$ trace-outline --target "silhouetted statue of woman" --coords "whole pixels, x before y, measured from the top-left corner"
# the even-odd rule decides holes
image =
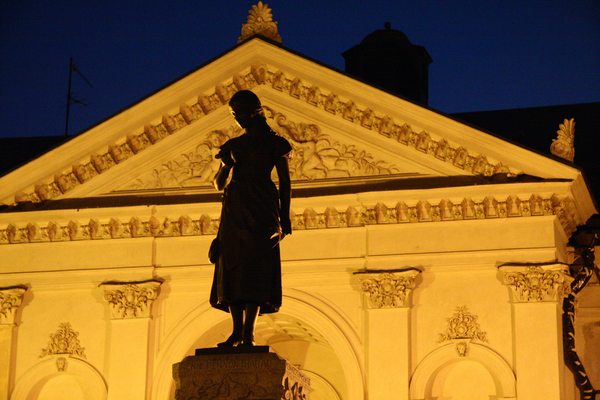
[[[291,189],[288,164],[288,156],[292,149],[288,141],[274,133],[268,125],[259,99],[252,91],[243,90],[234,94],[229,103],[231,113],[245,133],[224,143],[216,157],[221,160],[221,166],[215,176],[214,185],[219,190],[224,190],[221,220],[216,243],[219,249],[209,303],[215,308],[230,312],[233,322],[233,331],[230,337],[218,346],[254,346],[254,328],[258,314],[278,312],[282,299],[279,241],[286,235],[291,233],[290,209]],[[271,172],[275,166],[279,180],[279,193],[271,177]]]

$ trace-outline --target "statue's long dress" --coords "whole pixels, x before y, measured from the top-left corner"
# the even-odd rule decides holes
[[[277,136],[271,131],[266,131],[260,134],[250,135],[246,134],[230,140],[221,146],[220,154],[222,159],[233,158],[235,162],[231,180],[224,190],[223,202],[219,232],[219,243],[221,255],[216,265],[210,298],[210,302],[213,307],[226,311],[231,303],[241,301],[259,304],[261,314],[277,312],[282,302],[281,271],[279,243],[281,232],[279,217],[280,208],[278,191],[271,178],[271,173],[279,157],[286,157],[292,149],[289,143],[284,138]]]

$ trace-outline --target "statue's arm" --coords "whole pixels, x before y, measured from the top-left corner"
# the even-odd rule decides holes
[[[289,171],[288,158],[286,157],[279,157],[276,163],[276,168],[279,180],[280,215],[280,221],[283,233],[284,235],[292,234],[290,217],[291,189],[291,183]]]
[[[227,186],[228,180],[232,166],[226,165],[225,163],[221,162],[220,168],[217,172],[213,181],[214,187],[218,190],[222,190]]]

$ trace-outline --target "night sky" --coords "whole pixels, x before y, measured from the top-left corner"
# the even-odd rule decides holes
[[[404,32],[413,44],[424,46],[431,56],[429,106],[447,113],[504,109],[593,102],[600,102],[600,0],[542,1],[538,0],[468,1],[320,1],[299,1],[266,1],[273,10],[285,46],[338,69],[344,70],[344,58],[340,55],[389,21],[394,29]],[[97,123],[236,45],[241,28],[254,1],[108,0],[86,1],[64,0],[0,0],[0,137],[64,135],[69,63],[70,57],[92,86],[76,74],[73,78],[73,95],[88,105],[75,104],[71,108],[69,135],[73,135]]]

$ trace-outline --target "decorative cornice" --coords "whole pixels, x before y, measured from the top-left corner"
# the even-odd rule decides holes
[[[15,316],[22,302],[24,294],[27,289],[25,286],[12,286],[14,287],[0,288],[0,325],[15,325]]]
[[[512,177],[522,172],[481,154],[426,131],[415,132],[408,123],[400,121],[396,122],[390,116],[360,104],[351,99],[340,96],[329,90],[264,64],[254,64],[234,74],[231,78],[216,85],[212,94],[202,94],[181,105],[178,113],[163,115],[161,123],[155,124],[149,122],[136,131],[140,133],[130,133],[118,140],[107,144],[90,155],[83,161],[70,167],[61,173],[50,176],[35,185],[23,189],[15,195],[13,204],[30,201],[35,203],[57,198],[102,173],[136,155],[186,126],[196,122],[217,109],[226,105],[233,94],[241,89],[251,89],[259,85],[265,85],[287,94],[292,98],[325,111],[345,121],[349,121],[388,138],[393,141],[415,149],[434,158],[445,162],[476,175],[489,176],[498,173],[505,173]]]
[[[570,293],[571,289],[570,285],[573,279],[569,274],[569,269],[567,265],[555,263],[557,264],[506,264],[499,267],[504,275],[503,283],[511,289],[514,303],[553,302],[560,302]]]
[[[421,272],[415,269],[409,270],[394,272],[375,272],[371,273],[368,271],[361,273],[360,279],[361,283],[360,287],[368,297],[370,308],[376,309],[387,308],[403,308],[410,307],[409,294],[415,286],[415,277]]]
[[[113,319],[123,319],[146,318],[150,317],[151,307],[159,292],[159,288],[162,283],[160,280],[150,280],[139,282],[109,282],[101,284],[105,292],[104,298],[108,303],[111,309]]]
[[[303,211],[290,211],[293,230],[301,230],[358,227],[367,225],[415,223],[544,216],[556,216],[568,236],[575,231],[577,224],[574,202],[569,196],[555,194],[548,198],[543,198],[535,193],[528,197],[522,199],[515,194],[499,200],[493,197],[488,197],[476,202],[470,198],[465,198],[460,202],[453,202],[448,199],[431,201],[424,200],[408,204],[401,200],[394,205],[387,205],[383,203],[357,208],[353,206],[340,210],[334,207],[328,207],[321,214],[309,207]],[[147,221],[133,215],[126,223],[115,217],[108,220],[91,219],[87,221],[72,220],[65,223],[51,221],[41,226],[33,222],[23,225],[10,224],[0,230],[0,244],[14,244],[87,240],[101,240],[125,238],[215,235],[218,229],[219,219],[205,214],[194,220],[187,215],[168,217],[160,220],[152,215]]]
[[[558,136],[557,139],[553,139],[550,148],[551,153],[567,160],[573,163],[575,150],[574,147],[575,123],[573,118],[569,120],[564,119],[564,123],[559,125],[559,129],[557,132]]]
[[[251,10],[249,12],[247,23],[242,25],[242,36],[239,37],[238,42],[239,43],[255,35],[260,35],[278,42],[281,43],[281,38],[278,32],[277,23],[273,21],[273,15],[270,8],[268,8],[268,4],[264,4],[260,0],[257,5],[253,5]]]
[[[47,347],[41,351],[40,358],[51,355],[62,354],[69,354],[73,356],[77,356],[85,359],[86,357],[84,353],[85,348],[81,347],[78,337],[79,333],[73,330],[70,323],[61,323],[58,330],[54,334],[50,334],[50,340]]]
[[[486,332],[483,332],[477,322],[478,317],[472,314],[468,311],[466,306],[461,307],[456,307],[455,311],[452,316],[446,319],[446,326],[444,332],[439,334],[438,344],[450,341],[454,343],[458,354],[461,357],[467,357],[468,355],[469,345],[471,341],[476,340],[484,342],[487,342]]]

